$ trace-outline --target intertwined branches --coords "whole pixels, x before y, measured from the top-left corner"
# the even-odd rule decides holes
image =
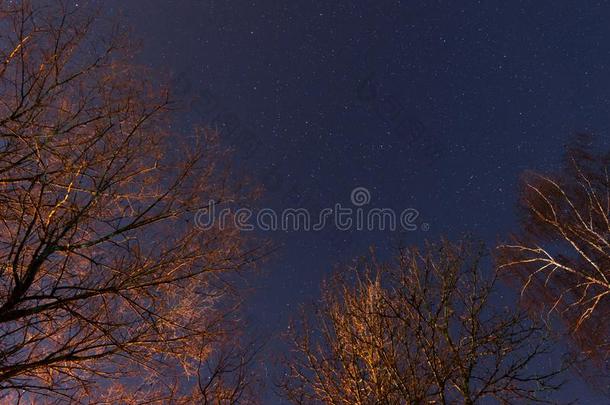
[[[545,402],[547,392],[559,388],[556,378],[563,367],[547,369],[538,367],[538,361],[549,353],[550,346],[543,328],[529,320],[523,312],[495,306],[496,274],[484,276],[480,267],[483,256],[481,248],[468,242],[457,244],[444,242],[439,245],[430,245],[423,251],[414,248],[401,251],[395,262],[385,264],[369,261],[339,274],[324,285],[322,302],[313,321],[307,317],[290,334],[293,352],[285,361],[286,373],[279,383],[282,394],[293,403],[350,404],[462,403],[470,405],[490,398],[506,404],[516,401]]]
[[[87,12],[58,2],[18,2],[0,5],[0,243],[0,394],[13,398],[46,395],[51,399],[77,400],[130,391],[131,400],[147,394],[177,398],[185,392],[176,383],[182,375],[200,375],[215,350],[235,336],[235,301],[226,301],[233,288],[224,275],[242,269],[255,255],[235,229],[227,228],[199,232],[190,224],[195,212],[211,203],[239,199],[214,136],[200,131],[191,138],[173,134],[166,114],[170,107],[167,94],[146,81],[146,71],[133,66],[127,39],[112,27],[103,26]],[[225,375],[224,370],[234,368],[239,355],[234,353],[216,364],[228,365],[221,370],[211,366],[205,377]],[[212,387],[230,389],[208,379],[196,395],[210,395]],[[237,383],[242,393],[243,378]]]
[[[513,238],[513,242],[499,246],[499,267],[509,274],[519,276],[522,294],[529,302],[545,306],[549,313],[557,313],[567,326],[571,334],[587,357],[603,362],[608,360],[610,353],[610,327],[607,321],[610,310],[610,157],[593,153],[587,148],[577,144],[569,149],[566,158],[566,165],[562,172],[552,175],[529,173],[524,177],[521,195],[523,220],[522,231]]]

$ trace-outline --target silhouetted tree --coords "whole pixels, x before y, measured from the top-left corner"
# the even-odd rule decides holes
[[[513,241],[499,246],[499,267],[508,274],[518,276],[522,296],[530,303],[546,309],[549,314],[558,313],[583,353],[588,357],[602,363],[609,361],[610,349],[610,326],[608,322],[610,311],[610,156],[594,153],[584,145],[584,138],[568,149],[565,166],[561,172],[554,174],[527,173],[524,177],[521,190],[521,204],[522,222],[521,231],[513,237]]]
[[[224,163],[225,158],[212,133],[199,131],[189,138],[171,132],[168,95],[146,80],[150,75],[133,64],[128,38],[112,26],[104,25],[87,11],[59,1],[41,2],[3,2],[0,7],[0,263],[0,395],[4,401],[33,400],[45,395],[48,401],[97,401],[141,403],[147,397],[157,401],[234,403],[245,395],[249,376],[243,367],[251,358],[250,350],[241,350],[237,341],[239,320],[230,275],[247,266],[256,254],[238,231],[231,228],[196,231],[193,222],[194,213],[212,202],[242,199]]]
[[[457,403],[472,404],[491,399],[504,403],[517,401],[544,402],[548,391],[553,391],[560,386],[556,379],[564,366],[544,369],[539,363],[551,349],[544,327],[532,322],[523,312],[496,306],[496,274],[482,271],[483,248],[466,240],[456,245],[448,242],[428,246],[422,251],[414,248],[402,250],[395,261],[384,264],[371,260],[339,273],[323,285],[323,295],[314,318],[303,316],[303,322],[291,329],[292,354],[285,359],[286,372],[278,384],[282,395],[294,404],[381,404]]]

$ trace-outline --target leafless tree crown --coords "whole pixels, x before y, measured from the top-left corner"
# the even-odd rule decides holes
[[[499,266],[502,271],[518,278],[522,295],[528,302],[545,309],[550,315],[558,314],[584,354],[598,362],[608,362],[610,353],[610,326],[608,322],[610,309],[610,157],[595,153],[581,144],[577,143],[567,151],[565,168],[560,172],[550,175],[528,172],[523,179],[521,195],[522,231],[513,237],[513,241],[499,246]]]
[[[445,242],[438,245],[429,245],[422,251],[414,248],[402,251],[395,262],[382,264],[372,260],[341,273],[324,284],[322,301],[314,318],[305,317],[289,334],[293,351],[285,360],[286,371],[278,385],[284,396],[295,404],[380,404],[457,403],[472,404],[493,398],[501,403],[546,401],[546,392],[559,388],[557,377],[563,366],[545,370],[536,367],[538,360],[544,358],[550,348],[544,329],[527,318],[525,314],[507,307],[499,308],[494,305],[496,301],[495,274],[483,276],[480,263],[483,257],[479,246],[468,242],[456,244]]]
[[[197,232],[191,222],[195,212],[213,202],[240,198],[233,187],[213,134],[199,131],[192,138],[174,134],[167,116],[170,105],[167,94],[145,80],[147,73],[133,64],[127,38],[109,25],[97,27],[98,22],[90,13],[58,1],[43,2],[3,2],[0,7],[0,233],[0,394],[2,401],[43,397],[49,400],[70,401],[120,398],[135,402],[148,395],[161,402],[170,397],[176,400],[233,403],[244,393],[245,373],[240,367],[249,358],[227,343],[236,333],[235,301],[227,301],[232,287],[223,277],[244,267],[253,256],[235,228]],[[200,384],[180,385],[180,376],[192,376]]]

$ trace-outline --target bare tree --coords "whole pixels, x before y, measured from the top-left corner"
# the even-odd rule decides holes
[[[230,403],[242,393],[247,376],[240,367],[249,356],[234,354],[216,357],[236,333],[238,300],[233,298],[232,276],[247,267],[258,254],[238,230],[228,227],[200,232],[192,225],[195,212],[210,205],[245,198],[236,186],[214,134],[202,130],[189,137],[174,133],[168,114],[171,107],[167,93],[145,79],[152,76],[133,64],[128,38],[113,26],[101,23],[86,10],[55,1],[31,2],[3,2],[0,7],[0,244],[0,397],[29,400],[45,395],[48,401],[109,401],[122,396],[136,402],[148,397],[161,401],[207,395],[237,389],[232,395],[214,399],[215,403]],[[199,388],[182,383],[192,374],[207,382]],[[215,358],[219,359],[206,375],[204,366]],[[238,382],[227,377],[229,369],[238,372]]]
[[[546,309],[549,314],[558,313],[583,353],[588,357],[600,363],[610,361],[610,326],[607,321],[610,314],[610,156],[593,153],[584,144],[584,138],[567,150],[565,167],[561,172],[551,175],[528,173],[524,176],[521,192],[522,225],[520,233],[513,237],[513,241],[499,246],[499,267],[508,274],[517,276],[523,297],[530,303]]]
[[[556,390],[561,384],[556,380],[563,368],[559,363],[547,369],[539,363],[551,348],[544,328],[530,321],[526,315],[511,308],[495,306],[496,274],[483,276],[480,263],[484,256],[482,248],[469,242],[454,244],[444,242],[438,245],[428,245],[423,252],[413,248],[401,251],[396,261],[384,264],[371,260],[339,273],[323,286],[323,296],[314,320],[307,318],[289,333],[293,354],[285,359],[286,372],[279,382],[280,393],[294,404],[382,404],[456,403],[473,404],[493,398],[502,404],[516,401],[545,402],[547,392]]]

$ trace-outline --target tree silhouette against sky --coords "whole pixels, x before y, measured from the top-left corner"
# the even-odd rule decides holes
[[[91,10],[61,2],[4,2],[0,10],[0,23],[3,35],[0,39],[0,344],[0,395],[3,401],[36,400],[46,395],[48,401],[140,401],[147,397],[189,403],[207,398],[233,403],[245,394],[248,375],[243,369],[250,355],[239,348],[237,305],[229,275],[245,269],[256,253],[237,230],[229,228],[198,232],[191,222],[197,210],[207,207],[210,201],[241,200],[213,133],[200,130],[188,137],[171,132],[169,94],[145,78],[152,76],[134,64],[129,39],[120,29],[95,18]]]
[[[521,190],[521,228],[510,243],[501,244],[498,248],[498,263],[501,270],[518,280],[518,285],[525,300],[536,308],[545,310],[550,319],[557,314],[583,355],[603,368],[610,358],[610,326],[607,321],[610,314],[610,155],[594,152],[588,144],[587,137],[582,137],[567,149],[564,168],[559,173],[549,174],[529,172],[524,175]]]
[[[481,263],[485,253],[482,247],[470,241],[456,243],[443,242],[437,245],[430,244],[423,250],[412,248],[402,250],[394,262],[380,263],[373,259],[340,272],[323,284],[323,298],[314,315],[305,314],[301,322],[289,334],[292,350],[285,360],[285,375],[280,379],[279,387],[284,397],[294,404],[399,404],[410,403],[473,404],[492,399],[500,403],[530,402],[551,402],[548,395],[561,386],[559,376],[565,365],[559,364],[540,366],[540,360],[550,361],[552,344],[543,325],[531,321],[522,310],[497,306],[496,272],[490,272]]]

